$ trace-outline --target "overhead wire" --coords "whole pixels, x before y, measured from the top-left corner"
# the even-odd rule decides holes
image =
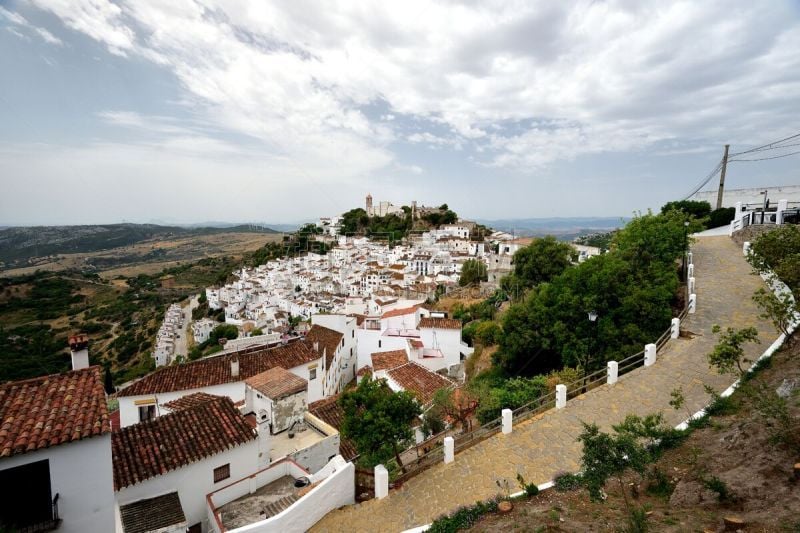
[[[729,162],[748,162],[761,161],[780,158],[787,157],[798,154],[800,154],[800,150],[784,154],[775,156],[759,158],[751,159],[729,159]]]
[[[745,151],[734,153],[729,155],[729,157],[737,156],[759,151],[769,150],[783,148],[784,146],[780,144],[793,139],[800,138],[800,133],[799,133],[762,145]]]

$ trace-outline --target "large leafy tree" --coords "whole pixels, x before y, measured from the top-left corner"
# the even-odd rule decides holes
[[[368,466],[384,463],[394,457],[400,467],[404,468],[399,453],[413,441],[412,421],[421,414],[421,408],[412,394],[406,391],[398,392],[392,391],[384,380],[363,379],[357,387],[343,393],[339,400],[344,413],[341,429],[342,436],[353,442],[361,457],[361,461]]]
[[[512,278],[504,283],[504,288],[521,286],[527,288],[535,286],[543,282],[548,282],[566,270],[576,258],[577,254],[575,250],[570,244],[557,241],[552,235],[532,241],[532,243],[516,252],[513,258],[514,268]]]
[[[487,281],[488,277],[487,268],[486,264],[482,261],[477,259],[469,259],[463,263],[458,285],[463,286],[469,285],[483,281]]]

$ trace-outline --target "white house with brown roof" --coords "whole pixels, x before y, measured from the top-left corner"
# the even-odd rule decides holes
[[[95,366],[75,371],[0,384],[0,413],[2,420],[0,431],[0,484],[3,488],[0,523],[9,528],[50,528],[71,533],[105,533],[114,529],[114,501],[111,444],[111,430],[100,368]]]
[[[173,406],[176,410],[156,419],[125,427],[112,434],[113,464],[113,488],[116,493],[116,532],[131,533],[125,529],[121,509],[142,500],[151,500],[153,506],[160,502],[153,497],[176,492],[187,523],[191,531],[205,532],[210,529],[206,509],[206,495],[258,470],[259,445],[257,433],[228,397],[201,398],[184,408]],[[102,531],[114,531],[112,527]]]
[[[235,402],[245,402],[245,379],[279,366],[308,381],[308,402],[324,398],[323,380],[326,370],[326,358],[323,346],[317,345],[316,350],[313,342],[297,340],[281,346],[264,348],[258,347],[214,356],[178,365],[163,367],[135,382],[118,393],[120,409],[120,422],[123,427],[160,416],[164,405],[187,395],[200,392],[229,397]]]

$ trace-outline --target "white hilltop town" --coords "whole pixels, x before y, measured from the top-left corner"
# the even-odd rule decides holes
[[[157,370],[116,390],[118,408],[109,413],[100,367],[89,365],[89,337],[81,333],[69,338],[73,371],[5,385],[6,398],[15,411],[5,414],[21,423],[4,426],[3,464],[18,477],[51,489],[36,531],[97,532],[305,532],[329,512],[356,502],[356,446],[339,433],[345,415],[337,400],[345,388],[370,375],[385,381],[393,391],[410,391],[421,410],[411,448],[399,452],[410,462],[431,436],[422,429],[436,391],[457,389],[464,379],[464,363],[474,349],[462,340],[462,322],[435,308],[436,296],[459,290],[459,276],[466,260],[479,260],[487,265],[488,281],[480,282],[480,294],[489,294],[512,268],[513,253],[531,241],[488,230],[463,219],[428,225],[396,241],[376,240],[343,232],[343,215],[322,219],[308,231],[308,249],[231,273],[234,281],[204,290],[210,316],[191,320],[202,294],[168,307],[152,352]],[[366,217],[410,216],[413,222],[438,211],[456,215],[445,208],[401,207],[366,196]],[[196,344],[206,343],[220,326],[237,331],[216,353],[191,360],[187,356],[189,335]],[[54,428],[27,424],[27,414],[54,405],[80,419]],[[576,254],[582,258],[600,251],[584,247]]]

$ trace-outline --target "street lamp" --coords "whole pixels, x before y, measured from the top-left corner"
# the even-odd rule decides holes
[[[594,310],[590,310],[587,314],[589,320],[592,325],[590,328],[589,338],[589,342],[587,346],[586,367],[584,370],[585,376],[584,374],[583,382],[582,393],[585,393],[587,385],[586,380],[588,374],[589,364],[592,357],[592,345],[594,344],[592,341],[595,335],[595,329],[594,325],[599,317],[598,313]]]

